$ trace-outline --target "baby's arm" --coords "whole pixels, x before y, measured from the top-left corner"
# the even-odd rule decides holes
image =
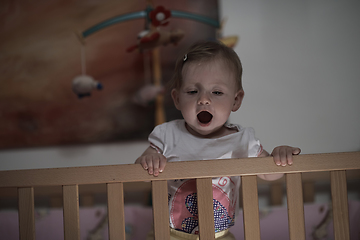
[[[281,166],[291,165],[293,164],[293,160],[292,156],[300,154],[301,150],[300,148],[297,148],[289,146],[279,146],[273,149],[271,156],[273,156],[274,161],[276,165]],[[258,175],[259,178],[270,181],[276,180],[280,178],[285,174],[279,174],[262,174]],[[259,156],[260,157],[266,157],[270,156],[270,154],[264,150]]]
[[[166,164],[167,160],[163,154],[157,152],[157,150],[152,147],[148,147],[145,151],[135,162],[137,164],[141,164],[142,167],[146,170],[147,170],[150,175],[158,176],[164,169]]]

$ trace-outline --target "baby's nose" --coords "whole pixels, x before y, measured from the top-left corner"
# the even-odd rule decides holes
[[[209,94],[204,93],[202,95],[201,93],[198,100],[198,104],[201,105],[207,105],[211,103],[210,99],[208,95]]]

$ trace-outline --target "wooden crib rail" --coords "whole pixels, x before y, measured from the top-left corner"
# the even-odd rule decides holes
[[[140,165],[132,164],[80,167],[60,168],[6,171],[0,171],[0,187],[34,187],[39,186],[96,184],[100,183],[123,182],[156,181],[163,180],[186,179],[231,176],[240,176],[275,173],[317,172],[326,171],[359,169],[359,156],[360,152],[348,152],[346,153],[306,154],[294,156],[295,165],[284,167],[279,167],[274,164],[272,157],[260,158],[229,159],[225,160],[191,161],[187,162],[167,163],[165,171],[155,178],[147,174],[142,170]]]
[[[27,170],[0,171],[0,188],[18,187],[20,239],[35,239],[34,208],[34,196],[33,187],[63,185],[64,231],[65,240],[80,239],[78,185],[103,183],[107,183],[109,222],[109,239],[125,239],[124,201],[123,190],[123,182],[152,181],[152,186],[154,225],[155,239],[170,239],[167,201],[167,180],[178,179],[191,179],[196,178],[197,187],[200,239],[214,239],[213,208],[211,178],[226,176],[242,176],[242,184],[245,239],[255,240],[260,239],[259,215],[257,189],[257,174],[280,173],[286,173],[290,239],[305,239],[305,231],[302,192],[301,172],[308,172],[329,171],[331,176],[331,183],[334,223],[334,234],[336,240],[344,240],[349,239],[349,224],[346,182],[346,170],[360,169],[360,152],[313,154],[294,156],[294,165],[285,167],[279,167],[274,164],[272,157],[262,158],[217,160],[168,163],[164,172],[157,177],[150,176],[138,165],[133,164],[127,165],[101,166]]]

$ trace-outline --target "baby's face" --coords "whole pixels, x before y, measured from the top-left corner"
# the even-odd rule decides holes
[[[230,69],[222,60],[214,60],[209,62],[196,62],[185,65],[182,73],[183,77],[182,85],[180,89],[172,91],[172,95],[176,108],[180,110],[187,124],[187,128],[193,135],[205,137],[218,137],[223,134],[223,126],[232,111],[236,111],[240,107],[244,92],[237,89],[235,78],[235,74]]]

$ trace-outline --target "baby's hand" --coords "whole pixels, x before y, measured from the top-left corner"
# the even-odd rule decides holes
[[[149,148],[149,149],[145,151],[143,155],[138,158],[135,163],[141,164],[142,167],[151,175],[157,176],[164,170],[167,160],[165,156],[161,154],[156,152],[153,148]]]
[[[274,149],[271,154],[273,157],[274,161],[276,165],[281,166],[292,165],[293,163],[293,159],[292,155],[296,155],[300,154],[301,150],[302,149],[294,147],[288,146],[279,146],[275,148]]]

